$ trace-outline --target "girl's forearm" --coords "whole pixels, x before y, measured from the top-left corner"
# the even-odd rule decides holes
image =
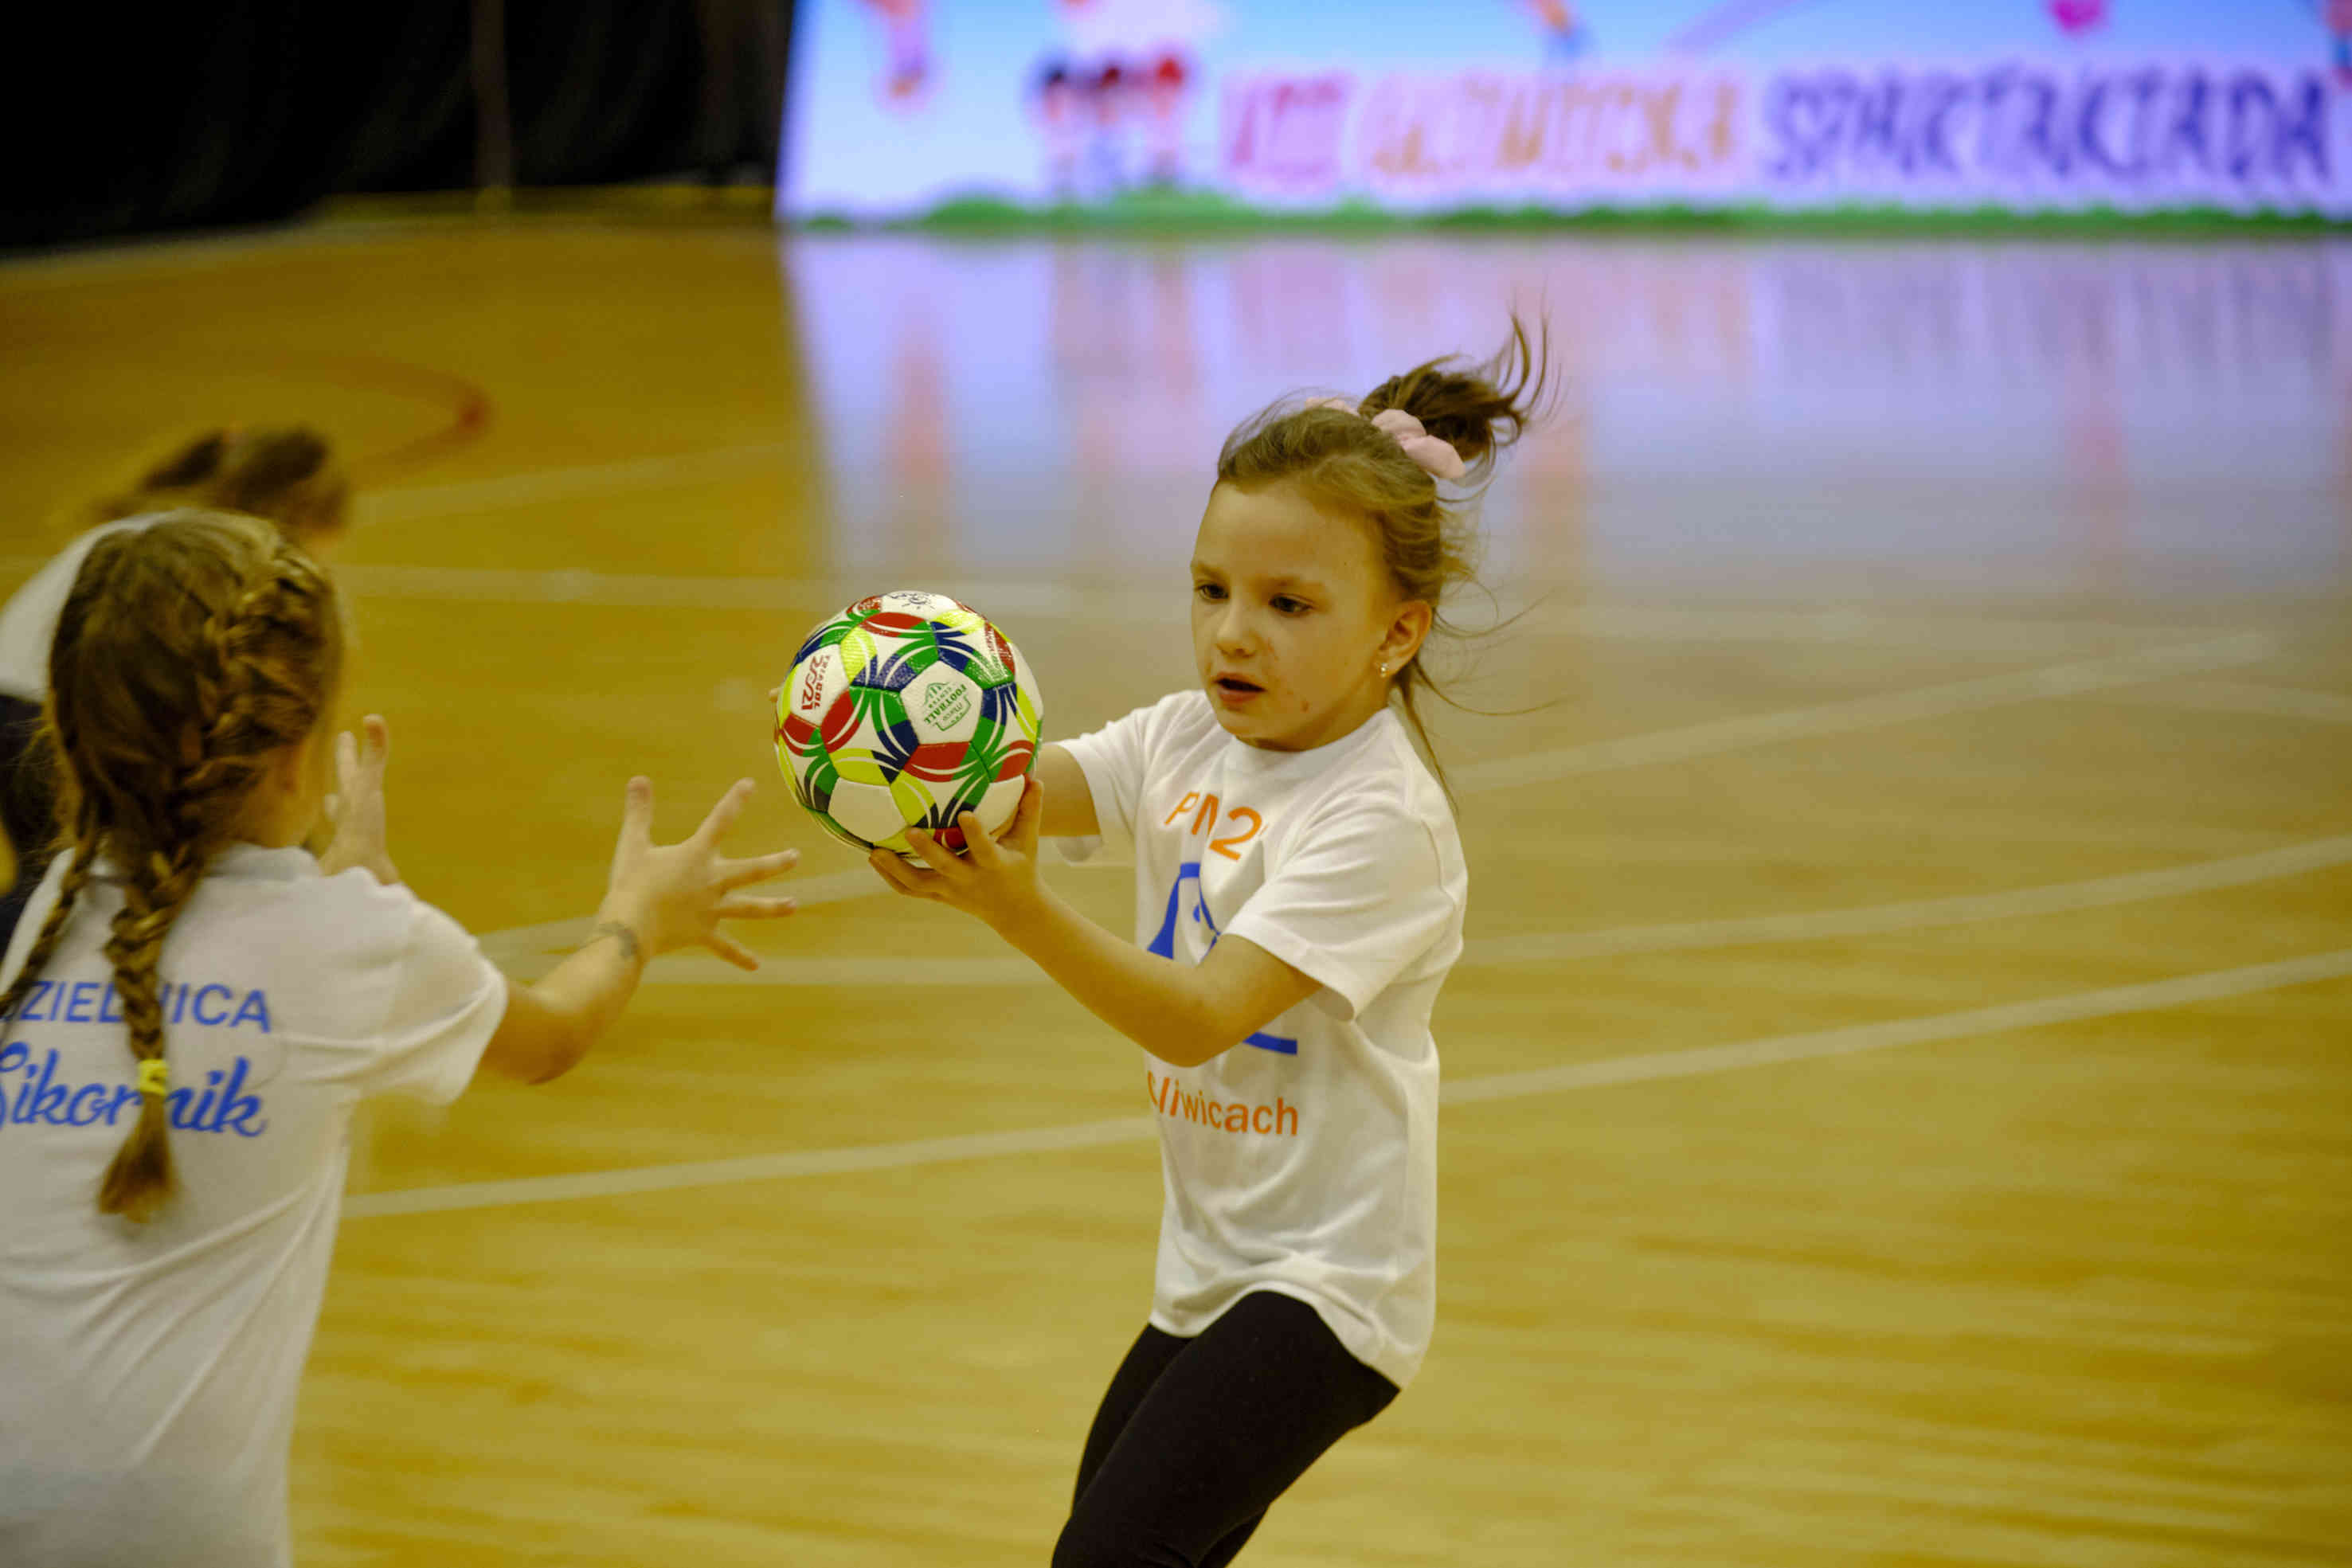
[[[637,933],[641,923],[601,911],[589,938],[531,988],[545,1004],[566,1019],[579,1033],[582,1054],[625,1009],[635,992],[646,962]]]
[[[1179,1067],[1198,1065],[1228,1049],[1249,1032],[1248,1027],[1234,1029],[1199,969],[1176,964],[1123,940],[1072,908],[1049,889],[1041,888],[1038,899],[1022,916],[997,927],[1006,941],[1028,956],[1092,1013],[1160,1060]]]
[[[600,911],[591,937],[539,980],[526,985],[509,984],[508,1012],[485,1052],[485,1063],[508,1075],[538,1084],[562,1075],[583,1059],[596,1040],[625,1009],[642,975],[645,960],[639,937],[640,924],[609,907]]]

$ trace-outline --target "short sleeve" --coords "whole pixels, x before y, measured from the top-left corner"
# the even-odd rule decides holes
[[[467,1087],[490,1039],[502,1020],[507,1000],[505,977],[483,955],[476,939],[446,915],[417,900],[408,909],[406,938],[377,1050],[359,1086],[363,1094],[404,1093],[440,1104],[454,1101]]]
[[[1340,1003],[1339,1017],[1350,1019],[1451,932],[1460,918],[1459,891],[1451,886],[1430,825],[1403,807],[1370,803],[1357,798],[1309,825],[1303,839],[1227,924],[1226,934],[1243,937],[1320,983]]]
[[[1097,823],[1097,835],[1054,841],[1063,859],[1075,862],[1093,860],[1099,854],[1106,863],[1123,863],[1134,858],[1134,816],[1144,784],[1154,727],[1167,703],[1136,710],[1092,732],[1061,743],[1077,761],[1087,779]]]
[[[62,612],[81,568],[99,541],[110,534],[145,526],[142,520],[127,520],[100,526],[82,534],[27,579],[0,609],[0,691],[37,704],[47,693],[51,646],[62,619]]]

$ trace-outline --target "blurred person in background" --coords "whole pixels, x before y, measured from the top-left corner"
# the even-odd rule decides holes
[[[138,473],[136,479],[83,509],[80,521],[90,525],[0,606],[0,820],[15,860],[14,880],[0,895],[0,953],[50,860],[56,839],[54,762],[35,743],[48,687],[50,651],[67,597],[83,561],[101,538],[142,526],[152,515],[184,507],[235,511],[268,520],[309,556],[323,562],[349,529],[350,476],[325,436],[306,426],[221,427],[188,440]]]

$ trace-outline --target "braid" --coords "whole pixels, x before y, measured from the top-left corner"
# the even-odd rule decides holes
[[[103,952],[111,964],[134,1057],[141,1061],[164,1059],[163,1014],[158,970],[163,944],[202,879],[205,858],[190,841],[172,853],[152,855],[141,865],[125,869],[122,906],[113,918]],[[139,1115],[102,1178],[99,1198],[99,1209],[141,1221],[150,1218],[173,1191],[173,1172],[168,1138],[168,1096],[163,1089],[143,1087]]]
[[[58,945],[68,908],[101,851],[122,875],[122,902],[103,945],[133,1056],[141,1065],[166,1058],[162,965],[165,945],[217,852],[235,837],[274,757],[310,737],[323,721],[341,671],[341,629],[331,587],[310,559],[261,522],[227,514],[184,511],[99,541],[76,580],[51,654],[50,726],[56,737],[75,852],[62,894],[8,998],[12,1006]],[[142,1075],[141,1110],[100,1185],[99,1209],[140,1221],[152,1217],[173,1190],[167,1092]]]
[[[302,557],[282,547],[274,551],[269,572],[244,591],[227,610],[206,616],[199,634],[205,655],[194,662],[195,711],[182,741],[195,756],[172,775],[166,800],[169,843],[126,871],[121,905],[103,950],[112,967],[133,1056],[141,1061],[164,1059],[164,1022],[159,969],[163,942],[195,892],[224,822],[260,773],[264,758],[291,727],[299,737],[310,727],[304,714],[285,711],[314,706],[315,692],[290,692],[291,673],[268,657],[270,645],[291,633],[299,638],[315,627],[315,618],[299,612],[306,587],[316,591],[317,573]],[[101,1211],[145,1220],[169,1197],[173,1184],[166,1092],[144,1091],[138,1117],[104,1176],[98,1202]]]
[[[181,784],[190,808],[203,798],[250,779],[258,770],[258,754],[280,743],[289,727],[299,737],[312,721],[293,711],[316,707],[316,696],[305,672],[268,657],[268,648],[289,639],[299,644],[320,636],[317,606],[323,583],[317,568],[297,552],[281,549],[273,561],[274,570],[247,590],[228,611],[207,617],[200,634],[207,654],[196,673],[197,711],[202,727],[194,743],[199,758]]]
[[[96,846],[78,838],[62,880],[57,900],[47,916],[18,975],[0,994],[0,1043],[5,1043],[5,1025],[51,960],[71,917],[75,903],[90,878]]]

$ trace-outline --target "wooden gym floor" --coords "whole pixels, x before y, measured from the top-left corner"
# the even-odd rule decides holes
[[[0,266],[0,447],[12,482],[0,589],[14,586],[130,459],[206,422],[306,419],[358,461],[363,523],[339,561],[362,637],[349,705],[392,717],[396,855],[414,884],[528,975],[594,904],[626,774],[650,771],[669,836],[739,775],[763,780],[738,843],[804,845],[803,913],[756,939],[771,960],[752,984],[692,958],[665,964],[601,1051],[555,1086],[481,1085],[445,1114],[387,1104],[368,1118],[295,1439],[294,1522],[306,1564],[1042,1564],[1096,1396],[1146,1310],[1159,1183],[1139,1055],[959,917],[892,902],[801,817],[772,768],[761,698],[811,621],[866,591],[938,586],[994,615],[1041,670],[1052,735],[1089,727],[1186,679],[1182,568],[1216,443],[1234,420],[1295,385],[1362,387],[1426,354],[1491,344],[1508,302],[1550,311],[1569,392],[1488,498],[1490,619],[1529,612],[1478,652],[1464,699],[1520,715],[1443,720],[1475,880],[1468,949],[1439,1013],[1447,1072],[1440,1333],[1421,1381],[1281,1502],[1245,1560],[1259,1566],[2334,1564],[2352,1534],[2352,248],[2341,243],[2168,245],[1554,237],[1139,244],[775,236],[762,228],[454,223],[331,226]],[[1123,929],[1123,877],[1064,871],[1072,895]]]

